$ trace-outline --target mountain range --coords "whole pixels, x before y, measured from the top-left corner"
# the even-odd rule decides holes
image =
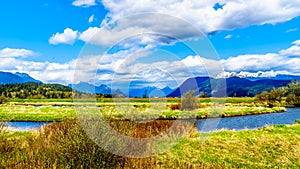
[[[0,84],[20,84],[30,82],[38,83],[42,83],[42,82],[33,78],[27,74],[26,73],[22,73],[16,72],[18,73],[2,72],[0,70]]]
[[[81,82],[77,84],[69,84],[68,86],[72,88],[74,90],[75,90],[86,93],[91,94],[112,94],[111,89],[111,88],[106,85],[95,86],[91,84],[85,82]]]
[[[212,96],[215,91],[212,91],[211,83],[212,81],[215,87],[219,91],[226,90],[226,96],[231,97],[235,96],[238,97],[252,97],[264,91],[269,91],[275,88],[281,87],[285,86],[293,80],[283,80],[267,79],[251,80],[244,78],[237,77],[223,78],[216,79],[207,77],[197,77],[188,79],[166,97],[181,97],[185,93],[190,90],[194,90],[196,93],[196,95],[201,95],[201,92],[205,93],[209,96]],[[222,85],[226,82],[226,86]],[[219,87],[218,84],[222,84]],[[214,96],[218,96],[216,93]],[[224,96],[223,94],[219,96]]]
[[[272,73],[272,72],[267,74],[262,72],[255,73],[245,72],[238,72],[240,73],[234,72],[226,72],[217,76],[217,78],[225,78],[236,77],[245,78],[252,81],[264,79],[284,80],[300,80],[300,76],[295,75],[279,74]]]
[[[81,82],[77,84],[73,84],[67,85],[74,90],[86,93],[93,94],[120,95],[133,98],[138,97],[138,98],[147,97],[182,97],[187,91],[191,90],[195,91],[196,95],[215,96],[216,91],[212,91],[211,86],[212,86],[211,82],[213,82],[213,86],[218,86],[217,89],[221,91],[226,91],[226,96],[231,97],[235,96],[238,97],[244,97],[246,96],[251,97],[256,95],[264,91],[268,91],[279,87],[285,86],[292,81],[296,80],[300,80],[300,76],[288,75],[278,75],[271,77],[249,76],[242,77],[244,76],[239,75],[239,77],[233,75],[237,74],[230,74],[225,77],[214,78],[206,77],[200,77],[190,78],[184,81],[181,85],[174,89],[167,86],[164,88],[158,88],[154,86],[150,86],[142,88],[131,88],[125,93],[118,89],[112,90],[110,86],[103,84],[96,86],[85,82]],[[42,83],[42,82],[31,77],[25,73],[18,73],[0,72],[0,84],[20,84],[30,82],[38,83]],[[222,82],[226,82],[226,86]]]
[[[77,84],[73,84],[67,85],[77,91],[78,91],[91,94],[104,94],[111,95],[109,94],[116,95],[121,95],[132,98],[151,97],[164,97],[171,93],[173,90],[170,88],[168,86],[162,89],[160,89],[154,86],[150,86],[142,88],[130,88],[128,92],[126,93],[123,92],[119,89],[114,90],[110,87],[106,85],[103,84],[99,86],[93,85],[85,82],[81,82]]]

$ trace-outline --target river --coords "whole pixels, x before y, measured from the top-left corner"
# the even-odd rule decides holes
[[[202,120],[198,120],[196,123],[197,128],[199,132],[209,132],[223,129],[236,130],[238,130],[236,131],[248,129],[248,130],[260,128],[268,125],[281,124],[292,124],[296,121],[294,120],[300,119],[300,108],[287,108],[287,112],[283,113],[277,113],[267,114],[257,115],[243,116],[226,118],[206,119]]]
[[[209,132],[223,129],[236,130],[238,131],[248,129],[248,130],[260,128],[268,125],[279,124],[294,124],[295,120],[300,119],[300,108],[287,108],[287,112],[283,113],[278,113],[258,115],[242,116],[237,117],[221,118],[209,119],[197,120],[196,125],[199,132]],[[24,130],[37,129],[44,125],[51,123],[47,122],[7,122],[6,125],[16,130]]]
[[[44,125],[49,124],[51,123],[48,122],[6,122],[5,124],[9,127],[14,130],[27,131],[25,130],[37,129]]]

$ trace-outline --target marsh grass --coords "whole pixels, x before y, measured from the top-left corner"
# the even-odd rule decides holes
[[[117,166],[121,166],[122,162],[122,158],[105,151],[101,147],[97,146],[94,142],[87,138],[85,134],[80,127],[75,121],[65,121],[61,123],[55,123],[47,126],[36,132],[33,131],[24,135],[11,135],[8,137],[1,137],[0,148],[0,168],[4,167],[5,168],[114,168]]]
[[[6,123],[4,122],[0,122],[0,134],[2,134],[6,132]]]
[[[121,157],[108,152],[97,145],[94,141],[89,139],[82,128],[76,120],[69,120],[58,123],[53,123],[42,128],[38,131],[22,132],[12,132],[0,135],[0,168],[127,168],[148,166],[150,161],[151,162],[150,166],[155,167],[156,157],[151,157],[138,160],[131,158]],[[110,121],[109,124],[119,132],[127,134],[129,136],[137,138],[146,138],[158,135],[170,127],[174,123],[171,121],[157,121],[141,123],[138,123],[126,121]],[[181,126],[181,130],[185,130]]]
[[[31,106],[25,106],[15,105],[9,104],[11,105],[1,105],[0,108],[0,121],[45,121],[43,122],[52,121],[61,121],[67,118],[71,118],[76,116],[76,113],[73,107],[68,107],[70,106],[56,108],[53,106],[37,106],[39,107]]]
[[[46,126],[38,131],[22,132],[16,132],[1,134],[0,141],[0,168],[300,168],[300,125],[280,125],[265,127],[261,129],[248,131],[221,131],[210,133],[197,133],[195,126],[184,139],[168,151],[159,155],[145,158],[137,158],[121,157],[110,153],[104,150],[88,138],[76,120],[68,120],[60,123],[55,123]],[[125,121],[109,121],[110,125],[116,130],[129,136],[137,138],[145,138],[157,135],[170,127],[174,123],[171,121],[156,121],[140,123]],[[177,131],[182,130],[182,126]]]

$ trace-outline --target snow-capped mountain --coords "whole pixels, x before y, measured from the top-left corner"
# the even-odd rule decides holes
[[[283,80],[299,80],[300,78],[300,76],[298,75],[280,74],[272,71],[268,72],[260,72],[262,71],[254,73],[248,72],[225,72],[221,74],[220,74],[215,78],[228,78],[235,77],[244,78],[253,81],[263,79]]]

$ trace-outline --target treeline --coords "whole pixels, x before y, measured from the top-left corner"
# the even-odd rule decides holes
[[[29,82],[31,83],[15,84],[10,84],[0,85],[0,104],[9,98],[10,99],[71,99],[75,97],[76,98],[106,98],[119,97],[118,95],[102,94],[89,94],[73,90],[71,87],[66,86],[59,84],[45,84],[37,83]]]
[[[260,94],[257,95],[255,99],[256,102],[263,104],[269,107],[280,106],[284,105],[289,106],[293,106],[300,107],[300,83],[299,81],[295,81],[288,84],[287,87],[283,87],[276,89],[274,89],[269,92],[264,92]]]
[[[73,97],[73,93],[72,88],[63,85],[57,84],[50,84],[30,83],[25,83],[21,84],[10,84],[0,85],[0,95],[3,97],[9,98],[30,99],[49,99],[54,98],[56,99],[71,98]]]

